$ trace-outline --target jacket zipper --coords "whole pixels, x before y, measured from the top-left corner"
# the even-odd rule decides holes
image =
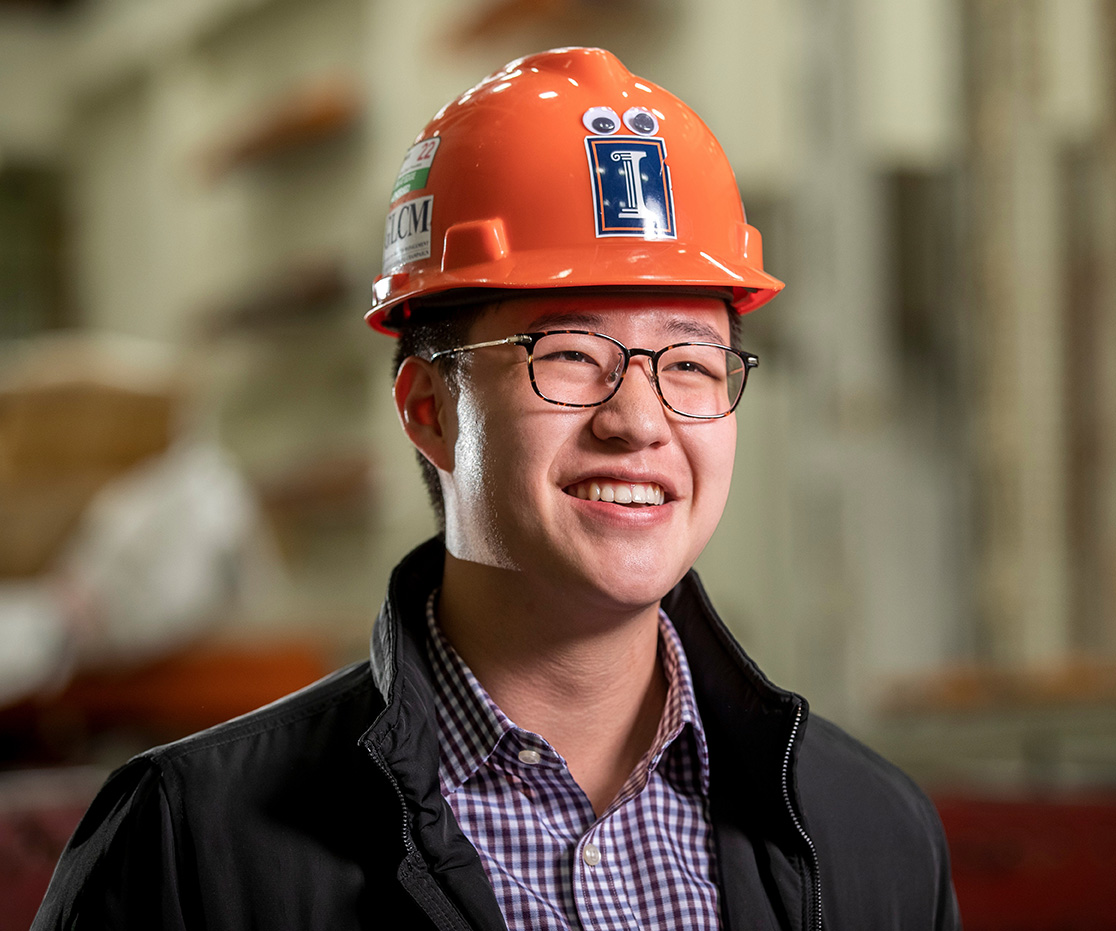
[[[402,839],[407,856],[415,852],[415,846],[410,834],[406,801],[398,782],[391,771],[381,753],[373,748],[366,741],[365,748],[377,766],[384,774],[396,795],[402,814]]]
[[[795,827],[809,848],[812,864],[813,894],[811,898],[811,917],[817,919],[809,925],[817,931],[822,930],[822,901],[820,879],[820,866],[816,847],[796,813],[792,804],[789,789],[789,769],[792,751],[796,737],[803,720],[802,709],[800,704],[796,709],[795,719],[792,727],[784,757],[782,769],[782,791],[785,804]]]

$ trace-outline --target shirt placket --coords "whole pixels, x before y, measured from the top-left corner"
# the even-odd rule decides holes
[[[665,618],[661,618],[662,662],[671,688],[653,746],[599,820],[562,758],[542,737],[518,727],[499,710],[441,637],[433,613],[433,597],[427,606],[432,641],[437,645],[433,664],[443,670],[448,687],[439,692],[441,726],[450,725],[451,739],[446,742],[455,748],[451,773],[443,759],[443,786],[454,799],[455,811],[479,849],[502,906],[522,926],[582,928],[640,928],[650,919],[655,927],[676,927],[684,914],[669,902],[649,908],[649,890],[673,889],[678,863],[659,863],[647,872],[654,858],[684,852],[686,842],[696,847],[699,841],[683,839],[683,852],[673,838],[658,837],[650,828],[681,811],[679,804],[669,800],[668,778],[684,795],[701,791],[688,771],[673,773],[674,748],[681,733],[693,727],[695,741],[683,742],[703,786],[706,778],[703,740],[676,635]],[[716,893],[698,911],[702,927],[717,927]],[[705,895],[687,888],[680,901],[686,908]]]
[[[638,929],[639,925],[629,908],[622,880],[631,852],[623,848],[619,842],[622,832],[616,830],[616,820],[619,816],[619,809],[596,822],[579,840],[572,853],[572,874],[576,912],[583,931],[594,929]]]

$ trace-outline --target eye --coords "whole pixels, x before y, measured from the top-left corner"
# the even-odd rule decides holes
[[[620,129],[621,121],[616,111],[609,107],[600,106],[591,108],[584,113],[582,121],[585,128],[594,133],[601,135],[608,135],[616,133]]]
[[[535,360],[537,363],[560,362],[585,363],[593,365],[598,365],[597,360],[585,352],[569,349],[548,352],[545,356],[536,356]]]
[[[683,360],[670,363],[668,371],[686,374],[693,374],[716,378],[717,376],[698,361],[692,360]]]
[[[660,360],[659,367],[660,374],[666,378],[705,378],[724,381],[730,364],[738,361],[737,357],[728,353],[722,347],[705,344],[681,344],[669,349]]]
[[[624,112],[623,122],[632,132],[642,135],[652,135],[657,132],[659,127],[657,119],[653,113],[645,108],[639,107],[633,107]]]

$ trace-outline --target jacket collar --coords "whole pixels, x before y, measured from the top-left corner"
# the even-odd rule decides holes
[[[739,645],[716,612],[696,572],[691,570],[663,600],[662,605],[675,625],[693,669],[695,691],[710,748],[711,798],[717,819],[727,820],[791,850],[800,844],[800,836],[788,809],[790,803],[800,820],[802,816],[795,783],[795,766],[809,705],[803,697],[774,685]]]
[[[801,842],[787,807],[789,802],[801,818],[794,781],[794,766],[803,728],[794,722],[808,713],[804,698],[773,685],[739,646],[716,613],[696,573],[691,570],[662,602],[676,628],[691,663],[695,692],[710,748],[711,797],[715,820],[727,820],[791,850]],[[371,673],[386,705],[365,736],[365,742],[378,751],[394,774],[411,815],[413,833],[434,869],[461,866],[477,857],[441,798],[438,777],[439,754],[435,702],[425,644],[425,602],[432,589],[441,583],[445,543],[438,536],[417,547],[393,572],[387,595],[371,637]]]

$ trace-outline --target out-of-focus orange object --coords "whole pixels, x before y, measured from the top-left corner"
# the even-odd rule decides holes
[[[353,127],[360,117],[363,105],[355,80],[343,75],[330,75],[296,88],[283,97],[272,102],[230,134],[230,138],[217,147],[208,158],[209,175],[217,180],[234,169],[264,161],[276,155],[339,136]]]
[[[1061,708],[1116,703],[1116,664],[1104,658],[1079,656],[1051,665],[1029,668],[1000,668],[988,665],[946,668],[926,677],[905,679],[890,686],[885,694],[885,708],[895,715],[926,713],[975,714],[1011,709]]]
[[[46,762],[58,762],[50,756],[56,751],[64,758],[76,745],[102,734],[127,734],[141,746],[175,739],[252,710],[319,679],[332,668],[322,643],[307,636],[287,637],[263,641],[201,640],[159,660],[82,671],[62,690],[54,696],[34,696],[0,711],[0,733],[17,736]]]
[[[306,685],[325,675],[329,668],[320,643],[306,638],[257,642],[202,642],[158,661],[127,668],[84,672],[50,703],[52,707],[80,715],[91,729],[126,727],[150,732],[158,738],[170,739],[198,730],[247,712]]]

